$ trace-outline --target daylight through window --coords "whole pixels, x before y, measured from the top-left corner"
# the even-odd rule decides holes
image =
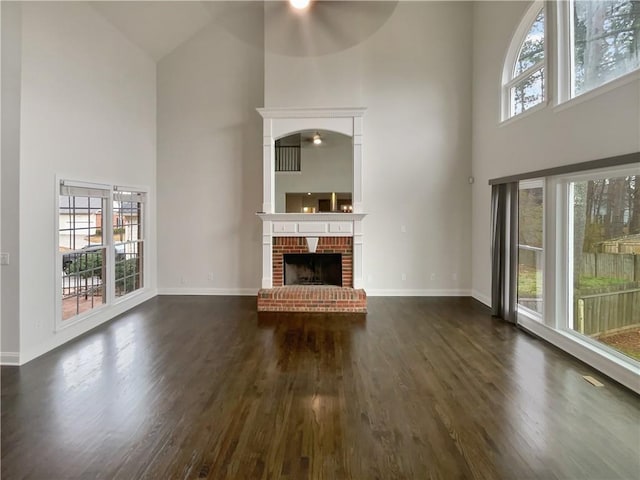
[[[60,189],[58,216],[59,227],[58,234],[58,250],[61,257],[62,307],[61,317],[64,321],[100,306],[106,302],[105,280],[106,254],[103,239],[103,213],[110,190],[61,184]]]
[[[532,313],[534,318],[540,318],[543,314],[543,304],[544,252],[543,248],[544,228],[544,180],[526,180],[519,183],[518,234],[518,305]]]
[[[503,102],[506,108],[504,114],[505,118],[513,117],[543,102],[545,98],[545,10],[542,3],[536,1],[525,16],[518,30],[520,34],[515,35],[505,67],[508,69],[503,87]]]
[[[618,176],[584,176],[569,182],[570,244],[568,292],[570,299],[569,329],[636,360],[640,360],[640,347],[637,340],[640,334],[640,311],[637,307],[640,297],[640,184],[640,175],[631,174]]]
[[[640,67],[640,1],[618,0],[574,0],[571,4],[572,40],[572,94],[578,95],[619,77]]]
[[[547,15],[543,2],[534,2],[524,16],[513,37],[505,59],[502,78],[502,120],[507,120],[544,103],[549,96],[554,96],[561,103],[640,69],[640,0],[571,0],[566,2],[557,2],[557,28],[552,29],[553,38],[551,44],[555,45],[556,91],[548,94]]]
[[[60,279],[57,288],[59,302],[55,328],[62,328],[90,315],[96,308],[112,304],[115,300],[144,288],[144,214],[147,194],[130,188],[62,180],[59,184],[57,220],[58,228],[57,257]]]
[[[143,207],[145,200],[145,194],[140,192],[120,191],[115,191],[113,197],[113,223],[115,270],[115,296],[120,297],[143,287],[143,236],[142,223]]]

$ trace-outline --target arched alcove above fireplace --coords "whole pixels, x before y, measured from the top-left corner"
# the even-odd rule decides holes
[[[363,125],[364,108],[313,108],[309,109],[293,108],[261,108],[257,110],[263,118],[263,199],[262,212],[267,213],[275,213],[276,140],[298,132],[328,131],[345,135],[351,138],[353,167],[352,209],[353,213],[362,213],[362,170],[364,138]]]

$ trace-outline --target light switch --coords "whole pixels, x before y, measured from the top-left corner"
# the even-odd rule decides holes
[[[0,253],[0,265],[9,265],[10,261],[10,254],[8,253]]]

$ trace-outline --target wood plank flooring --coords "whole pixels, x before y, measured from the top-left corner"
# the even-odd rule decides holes
[[[255,297],[170,297],[157,297],[82,337],[20,368],[2,367],[1,440],[1,479],[363,479],[640,479],[640,398],[565,354],[492,317],[486,308],[468,298],[368,298],[369,315],[327,314],[257,314]],[[593,387],[581,377],[588,374],[605,383],[603,388]]]

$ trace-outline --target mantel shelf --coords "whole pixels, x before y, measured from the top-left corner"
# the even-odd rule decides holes
[[[263,221],[286,221],[301,222],[306,221],[313,222],[336,221],[360,221],[368,214],[364,213],[342,213],[338,212],[316,213],[267,213],[257,212],[256,215]]]

